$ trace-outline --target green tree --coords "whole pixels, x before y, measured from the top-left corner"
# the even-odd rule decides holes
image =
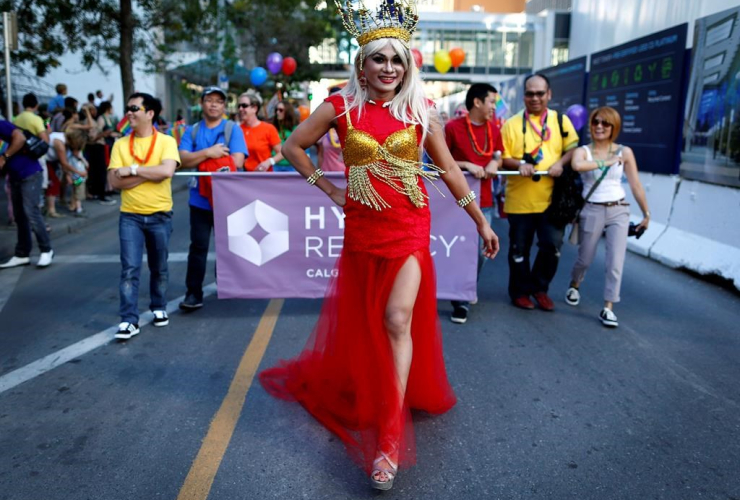
[[[61,64],[60,59],[64,53],[73,52],[80,54],[82,63],[88,69],[95,65],[103,69],[103,63],[110,61],[120,66],[124,96],[134,91],[133,65],[135,59],[151,71],[161,70],[180,42],[190,42],[206,52],[218,44],[217,25],[219,0],[32,0],[0,0],[0,10],[18,12],[19,50],[14,53],[14,60],[27,63],[34,67],[37,75],[41,77]]]
[[[235,0],[231,6],[233,12],[229,17],[237,28],[236,35],[239,45],[246,48],[242,58],[247,67],[264,66],[267,54],[278,51],[283,57],[293,57],[297,62],[297,71],[289,78],[294,81],[302,81],[316,79],[319,75],[319,68],[311,65],[309,61],[309,47],[318,45],[326,38],[330,38],[337,35],[332,23],[337,17],[332,8],[317,8],[327,4],[333,6],[332,0],[326,2],[319,0]]]

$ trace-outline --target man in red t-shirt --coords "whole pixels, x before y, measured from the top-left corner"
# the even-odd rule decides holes
[[[465,104],[469,115],[453,119],[444,126],[447,145],[453,157],[461,168],[468,171],[477,178],[481,179],[481,189],[480,206],[490,225],[493,207],[492,178],[496,175],[500,162],[503,146],[500,131],[494,122],[497,91],[493,86],[483,83],[476,83],[471,86],[466,95]],[[450,318],[452,322],[461,324],[466,322],[470,303],[461,301],[452,301],[453,312]],[[479,252],[478,263],[478,276],[486,259]]]

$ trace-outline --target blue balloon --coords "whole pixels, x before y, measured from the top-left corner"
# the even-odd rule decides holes
[[[255,67],[250,74],[250,80],[252,84],[256,86],[260,86],[266,82],[267,78],[267,72],[264,68],[260,67]]]
[[[585,107],[579,104],[574,104],[567,109],[566,114],[571,121],[574,127],[577,131],[581,129],[586,123],[588,118],[588,112]]]

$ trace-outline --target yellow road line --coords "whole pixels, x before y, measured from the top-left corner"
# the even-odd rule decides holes
[[[284,299],[274,299],[269,302],[251,341],[241,360],[224,401],[212,421],[207,434],[176,500],[206,500],[223,457],[231,439],[245,402],[246,395],[272,335],[279,314],[284,303]]]

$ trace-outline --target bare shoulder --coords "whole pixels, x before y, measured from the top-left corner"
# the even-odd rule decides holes
[[[335,107],[332,103],[325,101],[319,105],[317,109],[310,115],[306,122],[310,121],[314,123],[318,122],[327,123],[331,123],[336,120],[337,114]]]
[[[617,151],[621,149],[622,153],[625,158],[634,158],[634,154],[632,149],[628,146],[621,144],[616,144],[615,146]]]

